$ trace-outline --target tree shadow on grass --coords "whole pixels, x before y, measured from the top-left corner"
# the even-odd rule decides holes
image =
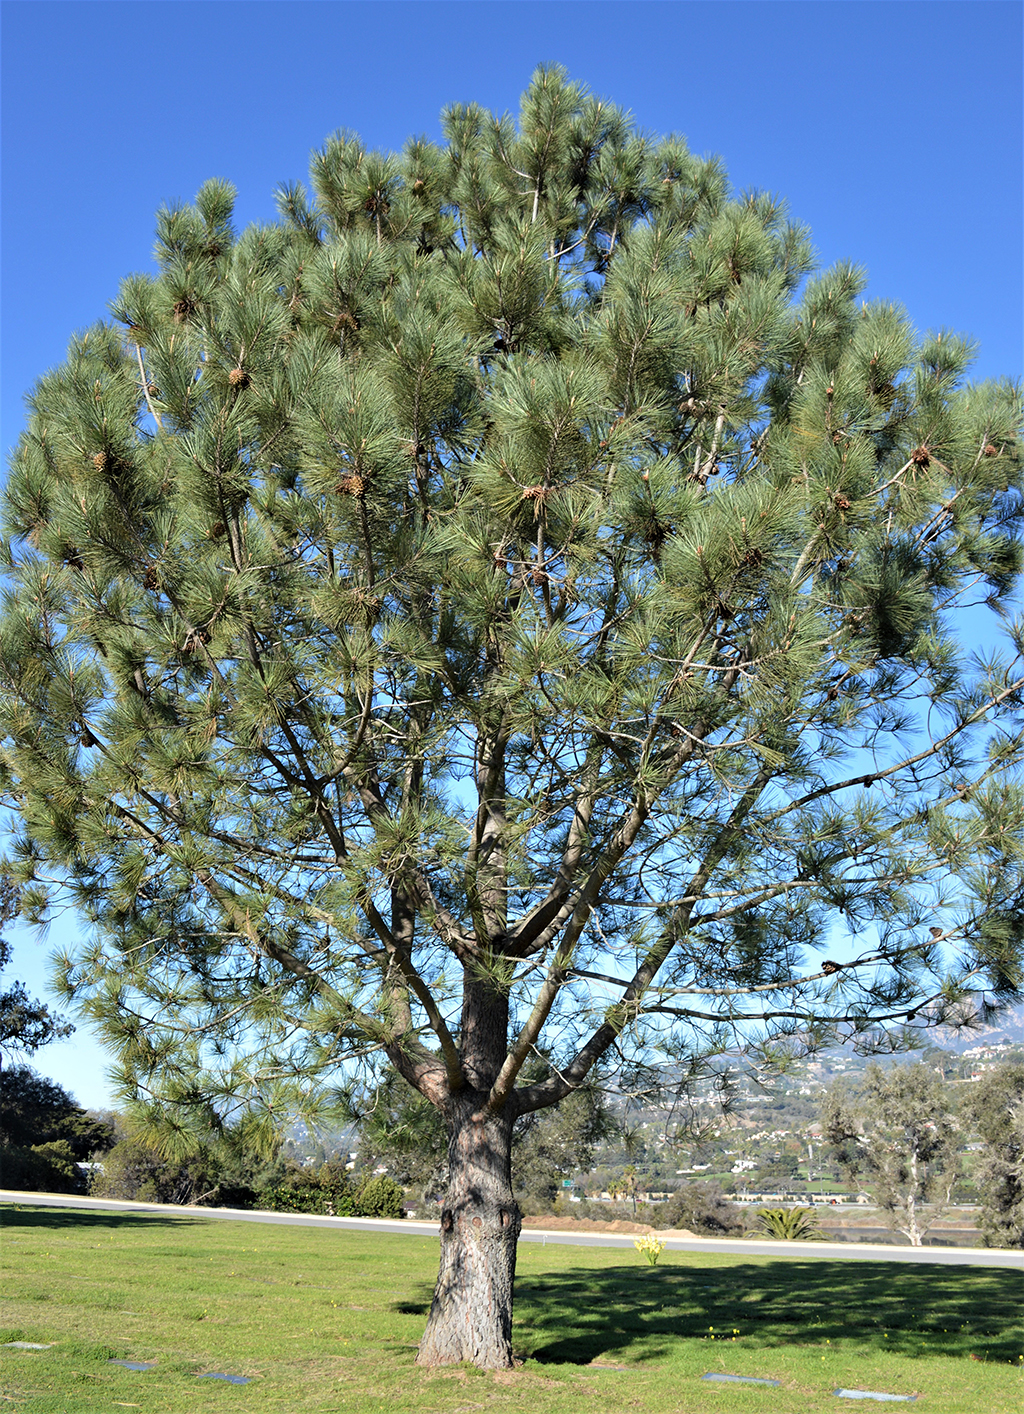
[[[429,1314],[433,1290],[425,1287],[421,1289],[428,1293],[422,1298],[393,1303],[390,1309],[399,1314],[425,1317]]]
[[[188,1227],[195,1221],[190,1217],[156,1214],[141,1214],[121,1211],[54,1207],[25,1208],[5,1202],[0,1209],[0,1225],[9,1233],[18,1228],[31,1229],[87,1231],[92,1228],[117,1228],[123,1231],[156,1227]],[[197,1216],[202,1216],[202,1210],[197,1210]]]
[[[731,1266],[727,1269],[681,1267],[578,1269],[521,1278],[516,1285],[516,1349],[541,1362],[587,1364],[599,1355],[628,1350],[631,1363],[664,1358],[681,1339],[729,1339],[737,1329],[744,1346],[764,1349],[829,1341],[891,1351],[910,1357],[945,1355],[1016,1363],[1021,1348],[1019,1272],[931,1266],[915,1269],[885,1263],[788,1260]]]

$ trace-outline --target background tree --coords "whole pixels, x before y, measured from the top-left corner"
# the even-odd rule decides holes
[[[631,1202],[633,1214],[636,1215],[637,1205],[637,1198],[640,1186],[640,1178],[635,1164],[630,1163],[625,1166],[622,1176],[623,1195]]]
[[[85,1112],[59,1084],[38,1075],[25,1065],[5,1068],[0,1085],[0,1168],[5,1186],[13,1189],[81,1193],[86,1191],[87,1179],[77,1165],[108,1149],[115,1140],[112,1125]]]
[[[960,1150],[961,1136],[952,1089],[925,1063],[869,1066],[859,1087],[840,1080],[831,1085],[822,1104],[822,1128],[844,1173],[867,1189],[880,1209],[887,1225],[907,1236],[912,1246],[921,1246],[927,1232],[949,1204],[961,1170]]]
[[[563,1179],[590,1169],[597,1144],[613,1132],[613,1123],[600,1087],[590,1078],[569,1095],[559,1107],[529,1114],[520,1119],[513,1134],[513,1185],[518,1199],[528,1212],[542,1212],[551,1205],[561,1189]],[[429,1200],[444,1191],[447,1175],[447,1140],[444,1123],[434,1106],[408,1087],[395,1070],[388,1067],[365,1112],[359,1115],[359,1155],[365,1169],[384,1163],[390,1175],[405,1186],[417,1189]],[[543,1063],[534,1062],[531,1068],[536,1075],[543,1071]]]
[[[918,339],[897,307],[860,304],[864,274],[845,264],[812,278],[808,237],[767,194],[730,196],[721,164],[638,134],[625,114],[545,68],[525,93],[518,123],[463,104],[444,112],[444,146],[414,140],[396,157],[337,135],[313,156],[311,186],[282,189],[280,223],[234,232],[228,183],[207,182],[192,206],[159,213],[156,276],[128,278],[106,323],[75,338],[64,366],[39,381],[5,494],[7,589],[0,634],[4,790],[16,814],[8,872],[39,921],[63,894],[92,934],[62,965],[66,991],[119,1055],[118,1083],[171,1148],[198,1141],[212,1111],[257,1133],[335,1093],[349,1066],[381,1055],[442,1114],[449,1139],[439,1278],[419,1361],[508,1366],[518,1213],[509,1166],[515,1120],[563,1101],[604,1061],[625,1088],[652,1086],[668,1061],[690,1071],[733,1041],[761,1064],[851,1030],[865,1041],[1018,992],[1024,916],[1020,631],[973,658],[956,642],[957,607],[972,605],[971,642],[1000,631],[1019,565],[1021,402],[1009,383],[966,386],[970,344],[946,332]],[[843,961],[819,956],[836,923],[858,937]],[[520,1079],[540,1051],[544,1077]]]
[[[1024,1247],[1024,1064],[1008,1063],[989,1070],[970,1090],[967,1112],[974,1129],[986,1143],[974,1179],[980,1194],[982,1207],[979,1223],[986,1243],[993,1246]]]
[[[590,1170],[597,1145],[613,1132],[614,1124],[598,1083],[589,1077],[557,1106],[527,1115],[517,1128],[513,1140],[513,1185],[518,1199],[528,1212],[542,1212],[551,1205],[562,1190],[563,1180]]]
[[[413,1190],[426,1201],[432,1201],[444,1191],[447,1175],[447,1137],[444,1124],[436,1108],[417,1092],[412,1090],[396,1070],[387,1066],[361,1108],[357,1106],[353,1112],[359,1127],[359,1159],[366,1169],[384,1164],[389,1174],[405,1187]]]
[[[757,1172],[757,1183],[762,1186],[777,1184],[788,1186],[797,1178],[799,1169],[798,1161],[795,1154],[785,1153],[775,1158],[767,1159],[760,1163]]]

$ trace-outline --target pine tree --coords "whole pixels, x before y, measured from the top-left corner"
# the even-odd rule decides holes
[[[508,1366],[518,1214],[509,1172],[513,1124],[574,1092],[600,1062],[629,1084],[690,1075],[732,1046],[765,1063],[845,1031],[872,1040],[1019,992],[1024,919],[1020,629],[1005,620],[1019,565],[1021,407],[1009,383],[966,384],[971,345],[947,332],[918,339],[898,307],[858,303],[866,278],[851,264],[814,274],[808,236],[769,195],[731,195],[719,162],[694,158],[678,137],[656,142],[556,69],[537,71],[515,122],[467,105],[444,112],[444,140],[381,156],[342,133],[314,155],[310,185],[280,191],[281,220],[235,233],[229,184],[209,181],[191,206],[159,213],[156,275],[127,278],[108,321],[74,338],[66,363],[38,383],[5,494],[6,597],[0,629],[5,792],[17,815],[8,868],[33,919],[68,901],[90,927],[89,941],[62,962],[66,992],[119,1056],[118,1083],[172,1150],[230,1116],[253,1134],[339,1090],[380,1055],[443,1115],[450,1143],[440,1274],[419,1361]],[[855,935],[849,958],[822,957],[837,922]],[[969,635],[961,644],[957,608],[978,602]],[[519,1078],[540,1054],[544,1075]]]
[[[56,1014],[40,1000],[30,997],[24,985],[14,980],[0,995],[0,1057],[11,1054],[29,1055],[56,1039],[63,1039],[73,1033],[75,1027],[61,1016]],[[6,880],[0,879],[0,929],[18,913],[17,893]],[[0,935],[0,972],[8,966],[12,952],[11,944]]]

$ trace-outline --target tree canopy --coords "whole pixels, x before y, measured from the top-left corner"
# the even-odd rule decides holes
[[[86,1180],[76,1164],[90,1159],[97,1151],[108,1149],[115,1141],[112,1124],[81,1109],[65,1089],[22,1064],[4,1069],[0,1091],[0,1166],[5,1187],[37,1191],[85,1192]]]
[[[387,156],[340,132],[313,155],[310,186],[279,191],[280,221],[235,232],[229,183],[208,181],[192,205],[159,213],[155,273],[127,278],[106,321],[75,337],[64,365],[39,381],[6,488],[1,653],[4,788],[16,826],[7,866],[34,919],[70,904],[91,932],[60,964],[65,990],[118,1054],[117,1083],[173,1134],[237,1101],[255,1130],[339,1087],[353,1062],[379,1053],[444,1114],[451,1141],[450,1242],[473,1203],[453,1176],[492,1154],[498,1245],[519,1231],[505,1178],[511,1124],[577,1089],[600,1060],[643,1085],[670,1062],[679,1080],[731,1045],[768,1060],[846,1029],[868,1039],[1018,993],[1024,916],[1020,629],[1007,616],[1019,564],[1021,399],[1010,382],[969,385],[970,342],[945,330],[918,337],[899,307],[860,301],[867,277],[850,263],[816,274],[808,235],[771,195],[731,193],[721,163],[638,132],[630,117],[550,67],[534,75],[517,121],[462,104],[444,111],[444,145],[418,140]],[[507,1337],[449,1333],[420,1357],[506,1361]],[[434,1313],[456,1299],[443,1273]]]
[[[1024,1247],[1024,1063],[1006,1062],[987,1071],[972,1089],[968,1099],[968,1114],[985,1145],[975,1179],[981,1194],[981,1211],[979,1224],[987,1244],[995,1246]]]
[[[845,1175],[867,1186],[888,1226],[905,1234],[913,1246],[921,1246],[929,1227],[942,1216],[961,1175],[960,1149],[962,1134],[949,1085],[924,1062],[883,1067],[876,1063],[868,1064],[862,1083],[855,1087],[840,1079],[829,1088],[822,1105],[822,1128]]]

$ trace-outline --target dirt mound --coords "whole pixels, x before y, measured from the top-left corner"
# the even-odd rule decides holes
[[[633,1234],[646,1234],[656,1231],[650,1225],[623,1220],[607,1221],[583,1218],[549,1216],[539,1217],[523,1217],[523,1227],[528,1228],[555,1231],[599,1232]]]

